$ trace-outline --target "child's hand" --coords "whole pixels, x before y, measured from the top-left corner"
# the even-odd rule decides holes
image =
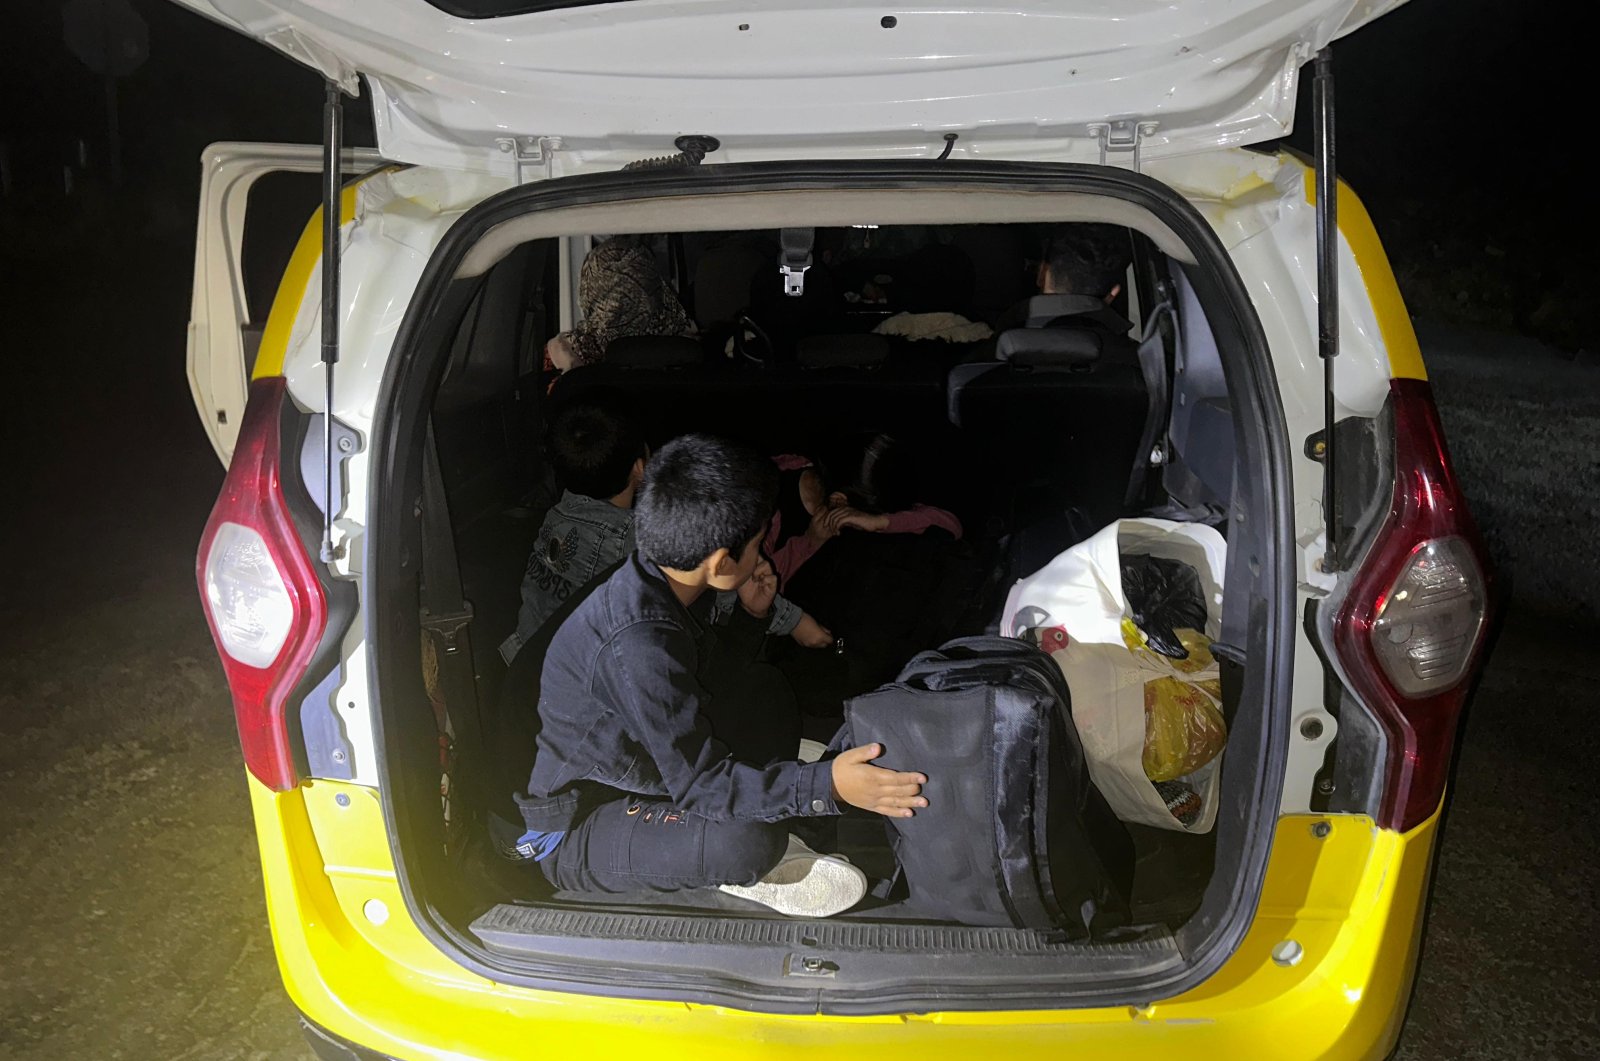
[[[906,818],[913,816],[914,809],[928,806],[928,800],[920,795],[921,787],[928,780],[924,774],[913,772],[896,772],[871,765],[870,761],[883,753],[881,745],[871,744],[844,751],[833,760],[832,781],[836,800],[886,816]]]
[[[572,368],[576,360],[576,356],[570,341],[564,333],[554,337],[547,342],[545,349],[545,354],[558,372],[564,373]]]
[[[837,536],[841,528],[844,517],[853,510],[843,508],[832,508],[816,512],[812,517],[805,531],[805,537],[816,546],[820,546],[827,541]]]
[[[812,649],[822,649],[832,647],[834,640],[832,633],[815,620],[809,613],[803,613],[799,622],[790,635],[800,646]]]
[[[882,532],[888,529],[890,522],[890,517],[886,514],[868,514],[855,509],[842,509],[843,515],[838,522],[841,528],[847,527],[872,532]]]
[[[769,615],[777,592],[777,579],[769,561],[763,557],[759,560],[751,577],[738,587],[737,592],[742,606],[755,618],[764,619]]]

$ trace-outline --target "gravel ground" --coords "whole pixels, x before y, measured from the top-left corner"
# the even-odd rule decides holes
[[[1600,360],[1580,363],[1528,339],[1424,324],[1418,327],[1456,469],[1502,576],[1507,577],[1516,602],[1529,609],[1600,618],[1600,406]]]
[[[96,276],[50,267],[6,275],[5,349],[13,352],[14,399],[5,426],[6,496],[19,499],[0,526],[6,569],[0,612],[0,824],[8,868],[0,876],[0,908],[13,911],[0,973],[0,1056],[9,1059],[304,1059],[305,1052],[275,969],[243,779],[227,696],[193,589],[192,549],[221,476],[189,408],[181,368],[186,297],[180,283],[130,284],[129,276],[187,277],[182,255],[159,258],[135,250]],[[1495,549],[1513,571],[1517,603],[1466,726],[1416,994],[1400,1055],[1409,1060],[1596,1057],[1595,840],[1588,790],[1598,749],[1589,710],[1600,669],[1594,650],[1597,389],[1592,372],[1519,342],[1431,331],[1424,333],[1458,466]]]

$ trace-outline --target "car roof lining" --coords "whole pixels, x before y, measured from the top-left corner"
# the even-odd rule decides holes
[[[1195,256],[1176,233],[1144,207],[1110,196],[1078,192],[912,188],[902,187],[878,189],[788,189],[721,193],[709,192],[580,205],[531,212],[495,225],[466,253],[453,279],[479,277],[519,246],[532,240],[603,233],[657,233],[773,229],[788,227],[847,227],[855,225],[1070,223],[1107,223],[1131,228],[1148,236],[1164,254],[1183,264],[1195,264]]]

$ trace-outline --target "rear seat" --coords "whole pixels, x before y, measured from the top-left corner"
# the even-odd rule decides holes
[[[1029,326],[1004,331],[995,342],[994,359],[957,365],[950,371],[947,389],[947,418],[980,449],[982,462],[1002,494],[1014,498],[1006,523],[1018,527],[1061,511],[1068,504],[1083,506],[1102,523],[1120,515],[1124,492],[1149,412],[1146,389],[1134,344],[1121,331],[1128,322],[1108,319],[1103,312],[1057,314],[1068,306],[1042,305],[1060,296],[1042,296],[1039,313],[1029,312]]]
[[[614,343],[606,362],[574,369],[556,382],[551,399],[568,402],[599,387],[614,392],[626,403],[654,446],[689,430],[737,437],[768,452],[817,452],[824,441],[857,432],[890,432],[921,454],[931,482],[926,501],[955,511],[974,534],[1012,529],[1078,504],[1106,521],[1120,514],[1122,497],[1148,411],[1144,383],[1132,350],[1094,348],[1064,330],[1048,335],[1001,337],[1008,360],[949,366],[950,352],[927,343],[886,342],[878,336],[807,336],[799,362],[772,365],[729,361],[684,338],[638,337]]]
[[[951,431],[944,417],[943,368],[932,362],[899,361],[885,355],[881,337],[818,337],[806,339],[807,362],[764,366],[702,356],[691,361],[685,355],[687,339],[621,339],[612,348],[622,357],[575,369],[560,378],[552,392],[553,401],[568,401],[598,387],[619,392],[654,445],[685,431],[709,431],[740,438],[769,451],[813,449],[818,440],[853,431],[886,431],[915,443]]]

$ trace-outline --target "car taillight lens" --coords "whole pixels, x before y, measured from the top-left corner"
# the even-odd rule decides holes
[[[200,592],[232,693],[244,758],[249,771],[274,790],[285,791],[297,785],[298,775],[287,722],[286,702],[308,665],[327,622],[326,597],[311,565],[310,556],[286,504],[280,474],[285,381],[278,377],[253,381],[235,449],[223,487],[203,533],[197,561]]]
[[[1405,830],[1427,818],[1439,804],[1448,773],[1456,725],[1477,664],[1491,605],[1482,544],[1453,475],[1430,388],[1423,380],[1393,380],[1390,405],[1394,428],[1394,484],[1390,511],[1358,571],[1334,624],[1334,642],[1355,692],[1375,711],[1388,736],[1388,760],[1380,824]]]
[[[294,617],[293,602],[262,536],[247,526],[224,520],[219,526],[204,563],[202,579],[208,607],[222,651],[236,661],[258,668],[266,668],[277,658],[290,632]]]
[[[1466,541],[1453,536],[1425,541],[1413,549],[1397,579],[1378,608],[1372,635],[1375,654],[1395,690],[1414,699],[1455,686],[1465,677],[1487,612],[1486,587],[1481,569]]]

